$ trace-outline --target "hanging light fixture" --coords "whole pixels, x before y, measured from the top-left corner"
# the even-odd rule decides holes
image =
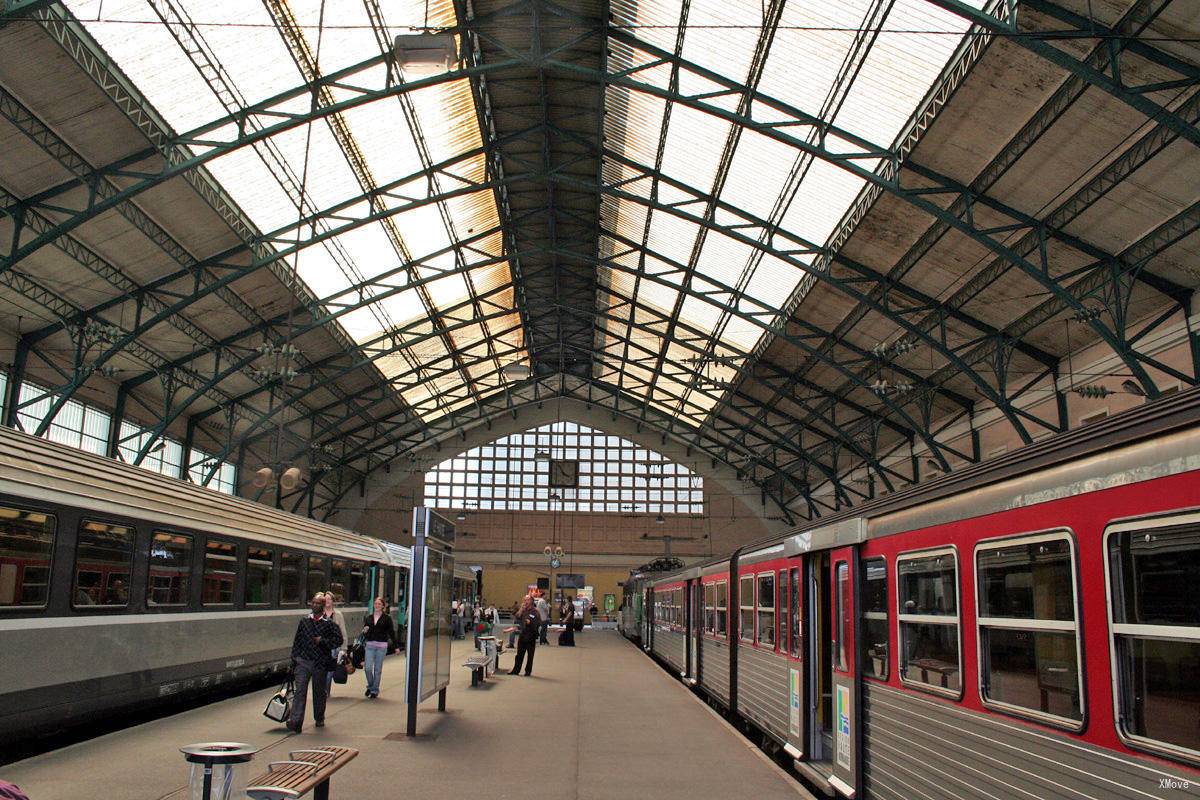
[[[655,524],[661,525],[665,523],[665,518],[660,514],[655,517]]]
[[[457,39],[454,33],[418,33],[397,35],[394,40],[394,52],[397,63],[406,73],[417,74],[432,74],[449,70],[458,62]]]
[[[511,380],[522,380],[529,377],[531,373],[530,367],[526,364],[519,362],[512,362],[504,365],[501,370],[502,375]]]

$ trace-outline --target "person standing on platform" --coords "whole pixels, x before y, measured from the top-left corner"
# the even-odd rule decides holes
[[[549,605],[545,598],[539,596],[536,601],[536,610],[540,618],[539,637],[539,643],[544,644],[548,644],[547,634],[550,621],[550,612]]]
[[[334,667],[345,653],[348,647],[347,630],[342,612],[335,605],[335,595],[331,592],[324,592],[325,609],[324,615],[337,626],[341,634],[341,639],[338,646],[332,650],[329,671],[326,677],[326,695],[331,697],[334,673]],[[339,596],[336,600],[341,601]]]
[[[325,681],[326,674],[331,669],[330,654],[339,648],[343,640],[342,634],[336,625],[325,616],[326,603],[323,593],[317,593],[310,602],[311,614],[299,621],[291,650],[296,688],[291,717],[285,725],[296,734],[302,731],[305,714],[308,686],[311,681],[313,700],[313,717],[317,727],[323,727],[327,697]]]
[[[513,669],[508,674],[515,675],[521,672],[524,663],[524,676],[530,676],[539,633],[542,627],[541,618],[536,609],[532,597],[527,596],[518,613],[515,621],[519,630],[517,654]]]
[[[377,597],[374,602],[374,611],[365,615],[362,633],[365,637],[365,659],[364,666],[367,682],[365,696],[369,698],[377,698],[379,694],[381,674],[385,655],[395,647],[395,632],[392,618],[387,612],[385,599]]]
[[[565,627],[559,638],[559,645],[572,647],[575,646],[574,637],[574,629],[575,611],[574,604],[570,598],[568,598],[560,611],[561,619]]]

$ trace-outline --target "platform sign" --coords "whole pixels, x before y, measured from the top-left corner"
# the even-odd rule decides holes
[[[408,594],[409,624],[407,632],[407,654],[405,696],[408,707],[408,736],[416,735],[416,712],[418,704],[435,693],[439,693],[439,711],[445,708],[445,691],[450,679],[451,632],[450,623],[454,562],[453,548],[455,536],[454,524],[430,509],[420,506],[414,510],[412,527],[414,538]]]

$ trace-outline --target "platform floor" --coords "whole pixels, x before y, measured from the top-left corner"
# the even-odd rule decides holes
[[[460,666],[472,643],[456,642],[446,714],[436,712],[436,697],[421,706],[418,729],[427,736],[412,740],[387,735],[404,732],[404,705],[399,698],[404,657],[386,659],[380,699],[365,700],[363,673],[357,672],[346,686],[335,686],[323,730],[307,722],[303,735],[294,736],[260,715],[272,690],[266,690],[167,717],[0,768],[0,776],[19,785],[33,800],[134,799],[183,800],[187,766],[176,748],[189,743],[219,740],[248,742],[262,749],[255,763],[286,759],[288,750],[327,744],[357,747],[362,753],[332,780],[333,797],[384,798],[407,796],[433,800],[468,797],[606,800],[625,797],[690,800],[703,797],[810,798],[810,794],[630,643],[612,631],[586,631],[577,636],[577,648],[538,647],[532,678],[498,675],[482,689],[470,689],[470,672]],[[510,669],[513,657],[506,651],[501,665]]]

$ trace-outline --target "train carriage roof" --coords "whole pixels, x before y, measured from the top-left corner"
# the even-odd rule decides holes
[[[377,540],[251,501],[233,497],[70,447],[0,427],[0,492],[50,503],[85,507],[99,515],[106,513],[146,520],[162,526],[175,526],[317,551],[336,556],[373,561],[388,561],[388,554]]]

